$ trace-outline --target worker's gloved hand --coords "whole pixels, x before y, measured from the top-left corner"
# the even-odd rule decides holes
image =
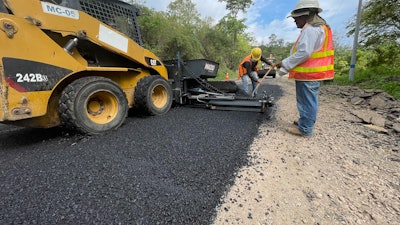
[[[282,67],[278,70],[278,74],[281,76],[285,75],[289,72],[283,67]]]

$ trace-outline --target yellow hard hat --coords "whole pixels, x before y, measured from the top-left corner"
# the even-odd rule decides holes
[[[253,61],[254,60],[260,60],[262,53],[262,52],[261,48],[260,48],[256,47],[258,48],[253,48],[251,53]]]

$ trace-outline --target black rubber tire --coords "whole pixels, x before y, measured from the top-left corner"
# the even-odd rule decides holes
[[[273,76],[271,77],[276,78],[276,70],[271,70],[269,74],[269,76]]]
[[[101,133],[116,129],[122,125],[127,117],[128,109],[128,105],[125,93],[123,91],[118,84],[111,80],[103,77],[86,77],[74,81],[63,90],[59,103],[59,111],[61,120],[66,127],[76,130],[81,133],[92,135]]]
[[[264,69],[263,70],[259,70],[258,72],[258,76],[259,78],[263,78],[266,73],[268,70]],[[276,77],[276,70],[274,69],[272,69],[268,74],[267,76],[270,76],[274,78]]]
[[[139,80],[135,88],[134,97],[135,109],[141,113],[147,115],[161,115],[166,113],[170,110],[172,103],[172,90],[170,85],[167,80],[158,75],[154,75],[150,76],[147,76]]]

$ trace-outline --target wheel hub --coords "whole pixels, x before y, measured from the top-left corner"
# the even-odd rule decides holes
[[[156,86],[153,90],[152,94],[152,98],[154,105],[158,108],[160,108],[164,107],[167,102],[168,98],[166,91],[163,86]]]
[[[88,113],[93,116],[96,116],[101,114],[104,110],[104,104],[102,100],[95,98],[97,99],[91,99],[88,104]]]
[[[106,91],[102,91],[94,94],[90,97],[86,105],[87,115],[89,119],[98,124],[105,124],[109,122],[115,118],[118,113],[119,108],[118,101],[115,96],[110,93]]]

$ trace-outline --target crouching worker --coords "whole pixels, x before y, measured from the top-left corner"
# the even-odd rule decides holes
[[[266,58],[262,56],[262,50],[259,48],[253,48],[250,55],[246,56],[242,61],[239,66],[239,74],[238,79],[242,79],[242,84],[243,90],[249,95],[253,94],[249,91],[248,83],[248,79],[250,79],[252,84],[252,91],[254,91],[258,83],[262,82],[261,81],[258,76],[258,70],[257,66],[259,61],[263,61],[265,63],[269,65],[271,65],[271,63]],[[255,91],[254,95],[258,94]]]

